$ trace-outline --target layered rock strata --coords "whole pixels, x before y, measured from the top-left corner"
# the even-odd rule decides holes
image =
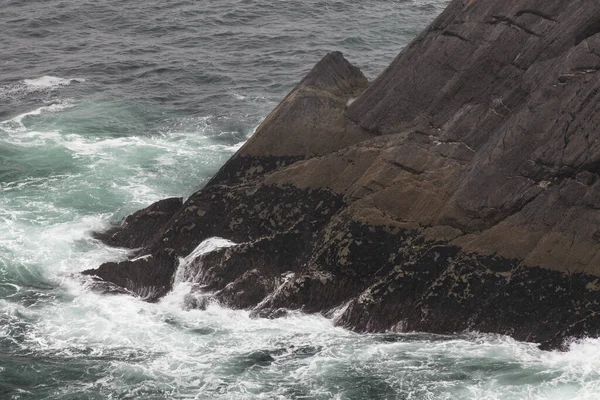
[[[336,309],[336,324],[360,331],[421,331],[444,333],[472,330],[508,334],[518,339],[541,343],[546,348],[560,347],[566,338],[600,334],[600,76],[600,3],[589,0],[508,0],[454,0],[432,25],[399,54],[389,67],[371,84],[338,53],[327,54],[268,117],[253,136],[204,188],[181,204],[171,199],[151,206],[97,237],[112,245],[137,248],[136,259],[83,272],[154,300],[170,289],[177,258],[189,255],[202,240],[218,235],[240,244],[205,255],[188,267],[197,270],[192,278],[217,300],[230,307],[252,309],[257,316],[278,316],[283,308],[328,313]]]

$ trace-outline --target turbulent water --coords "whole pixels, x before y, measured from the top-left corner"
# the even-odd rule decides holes
[[[126,257],[125,251],[106,247],[91,238],[89,234],[160,198],[193,194],[228,159],[283,96],[327,51],[340,50],[372,79],[383,70],[398,52],[444,8],[447,0],[365,0],[358,2],[319,0],[261,2],[257,0],[185,1],[50,0],[44,1],[4,0],[0,7],[0,399],[561,399],[600,399],[600,341],[592,339],[572,344],[569,352],[542,352],[533,344],[519,343],[505,337],[475,334],[436,336],[421,334],[360,335],[334,327],[332,322],[320,316],[293,315],[277,320],[250,319],[247,312],[227,310],[212,304],[206,311],[186,310],[182,303],[191,286],[185,282],[186,259],[182,260],[173,292],[156,305],[129,296],[104,296],[90,290],[74,274],[103,262]],[[214,237],[196,250],[203,253],[232,243]]]

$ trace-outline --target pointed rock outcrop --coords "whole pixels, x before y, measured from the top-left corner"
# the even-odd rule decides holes
[[[306,158],[327,154],[372,137],[367,131],[361,129],[346,119],[345,115],[346,107],[368,87],[368,81],[360,70],[349,63],[340,52],[333,52],[328,54],[312,68],[308,74],[283,100],[264,121],[253,135],[233,158],[250,156],[299,157]]]

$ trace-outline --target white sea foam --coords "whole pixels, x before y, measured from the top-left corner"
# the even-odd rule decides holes
[[[223,238],[213,237],[203,241],[187,256],[179,260],[179,265],[174,276],[173,283],[173,290],[160,301],[165,305],[180,309],[184,308],[185,298],[191,291],[194,286],[194,281],[198,280],[198,274],[202,273],[199,265],[194,265],[202,255],[224,248],[235,246],[235,243]]]
[[[188,267],[202,255],[207,254],[219,249],[231,247],[236,245],[234,242],[220,237],[212,237],[203,241],[187,256],[181,259],[174,278],[174,285],[186,282],[185,276],[189,274]]]
[[[443,338],[421,334],[359,335],[333,326],[334,321],[319,316],[290,312],[287,317],[275,320],[253,319],[247,311],[231,310],[210,303],[206,310],[185,310],[182,304],[193,286],[187,267],[202,254],[236,244],[216,237],[206,240],[180,262],[171,293],[154,305],[126,295],[107,296],[96,293],[72,274],[110,260],[121,260],[129,254],[126,250],[109,248],[88,237],[90,231],[105,228],[113,207],[125,207],[121,215],[168,195],[179,194],[199,179],[189,173],[227,158],[236,146],[219,145],[200,128],[193,132],[172,132],[161,136],[101,137],[52,130],[48,132],[24,129],[8,133],[2,139],[22,146],[26,159],[41,160],[53,149],[62,149],[61,158],[72,157],[77,168],[66,173],[27,177],[0,186],[0,268],[13,268],[10,296],[0,302],[0,337],[27,354],[64,361],[88,371],[81,385],[65,385],[56,389],[56,397],[75,398],[90,390],[108,398],[140,398],[156,396],[167,398],[258,399],[319,398],[323,399],[382,398],[493,400],[597,400],[600,389],[600,340],[590,339],[574,343],[567,352],[542,352],[534,344],[520,343],[504,336],[476,334]],[[61,109],[38,109],[16,118],[26,126],[29,118]],[[182,169],[184,183],[172,190],[174,176]],[[52,286],[51,294],[31,287],[32,283]],[[11,301],[32,292],[30,303]],[[94,200],[103,211],[89,209]],[[90,371],[100,371],[95,379]],[[37,298],[48,295],[45,303]]]
[[[181,309],[181,300],[191,287],[180,273],[200,255],[235,244],[224,239],[212,238],[205,241],[181,261],[173,291],[158,304],[149,304],[130,296],[106,296],[95,293],[63,273],[96,265],[114,254],[112,250],[98,245],[74,251],[77,243],[87,230],[97,228],[100,222],[93,217],[81,222],[63,223],[34,238],[49,269],[62,275],[62,287],[68,291],[71,301],[50,303],[41,309],[29,308],[16,303],[0,302],[0,314],[10,316],[7,329],[0,328],[0,337],[10,337],[10,324],[18,324],[24,318],[35,322],[28,329],[22,346],[30,353],[84,360],[91,359],[105,372],[92,386],[104,394],[123,391],[133,396],[132,378],[140,379],[136,390],[166,390],[169,398],[260,399],[265,398],[288,398],[298,391],[308,398],[355,398],[351,393],[361,393],[360,381],[389,388],[379,398],[405,397],[418,399],[513,400],[593,400],[598,392],[600,340],[586,340],[572,344],[569,352],[542,352],[534,344],[520,343],[504,336],[475,334],[452,339],[416,334],[390,335],[359,335],[333,326],[332,321],[317,315],[306,315],[292,312],[288,317],[276,320],[252,319],[246,311],[229,310],[212,303],[205,311]],[[74,387],[65,387],[63,395],[68,395]]]
[[[239,143],[232,145],[211,145],[206,147],[207,150],[213,151],[217,151],[228,152],[233,153],[240,149],[243,146],[244,142],[239,142]]]
[[[64,221],[30,225],[24,220],[25,214],[13,215],[1,224],[6,228],[0,235],[0,247],[19,257],[15,262],[30,269],[38,264],[41,273],[67,291],[70,301],[49,302],[43,307],[31,307],[0,300],[1,329],[0,338],[11,338],[11,332],[26,321],[32,321],[19,345],[29,354],[43,354],[57,359],[92,360],[104,373],[90,386],[106,395],[121,391],[134,397],[135,390],[164,390],[169,398],[259,399],[288,398],[298,391],[308,398],[356,398],[362,382],[389,388],[379,398],[401,397],[419,399],[510,400],[597,400],[600,365],[600,340],[590,339],[572,344],[568,352],[542,352],[534,344],[521,343],[503,336],[475,334],[464,337],[436,339],[432,336],[415,334],[391,335],[360,335],[337,328],[326,318],[295,313],[278,320],[252,319],[247,312],[226,309],[211,303],[205,311],[182,309],[182,301],[191,289],[182,272],[200,255],[235,243],[215,237],[205,241],[181,261],[173,291],[158,304],[149,304],[127,295],[109,296],[94,293],[69,274],[126,256],[126,251],[110,249],[86,238],[86,232],[103,227],[104,216],[91,216]],[[68,397],[75,387],[65,385],[63,394]],[[132,379],[140,381],[131,387]]]
[[[80,83],[84,83],[86,80],[83,78],[62,78],[54,76],[43,76],[38,78],[32,79],[26,79],[22,81],[26,86],[32,90],[38,91],[41,90],[51,90],[57,88],[61,86],[65,86],[69,85],[74,82]]]
[[[0,123],[0,140],[14,146],[34,162],[31,166],[33,170],[38,162],[43,169],[57,161],[70,166],[82,165],[84,172],[74,179],[66,175],[53,175],[36,182],[29,179],[0,186],[0,190],[11,190],[44,184],[44,180],[57,184],[57,177],[63,176],[63,185],[71,180],[82,189],[87,187],[96,192],[100,183],[104,188],[109,181],[112,187],[109,191],[121,197],[129,198],[129,205],[139,208],[165,197],[184,194],[179,187],[186,187],[185,171],[199,171],[199,177],[193,178],[187,177],[201,183],[203,168],[209,168],[222,163],[243,144],[243,141],[231,146],[214,144],[213,133],[205,125],[199,126],[200,131],[182,132],[171,132],[160,135],[148,136],[134,136],[106,137],[73,133],[64,133],[56,129],[41,130],[29,128],[40,124],[28,118],[38,118],[48,113],[56,113],[74,106],[70,101],[64,101],[44,106],[22,114]],[[177,190],[162,190],[176,184]],[[54,190],[62,185],[59,181],[57,186],[50,188]],[[209,121],[208,117],[199,121]],[[70,191],[73,185],[65,189]],[[110,175],[110,180],[103,179]]]
[[[74,106],[69,100],[64,100],[59,102],[39,107],[31,111],[20,114],[8,120],[0,121],[0,129],[10,134],[19,133],[19,137],[30,137],[42,134],[44,134],[39,132],[27,132],[27,128],[24,123],[24,120],[29,117],[34,117],[39,116],[45,113],[55,113]],[[28,133],[25,135],[22,133]]]
[[[0,86],[0,99],[16,99],[23,98],[32,94],[43,92],[52,92],[62,87],[70,85],[73,83],[83,83],[87,80],[83,78],[62,78],[54,76],[43,76],[38,78],[26,79],[14,84]]]

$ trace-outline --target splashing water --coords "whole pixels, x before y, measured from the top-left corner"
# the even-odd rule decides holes
[[[172,292],[155,305],[131,296],[96,294],[73,274],[106,261],[127,258],[128,250],[109,248],[91,238],[90,234],[163,197],[187,196],[201,187],[253,132],[257,125],[318,59],[331,50],[341,50],[371,78],[384,69],[394,56],[445,7],[446,0],[340,2],[327,0],[263,3],[253,0],[227,0],[220,2],[119,2],[115,0],[70,3],[53,0],[42,2],[7,2],[0,13],[2,73],[0,87],[0,399],[348,399],[597,400],[600,393],[600,341],[592,338],[571,344],[569,352],[542,352],[533,344],[521,343],[502,336],[471,334],[441,336],[422,334],[361,335],[338,328],[325,317],[292,312],[277,320],[251,319],[248,311],[230,310],[213,303],[204,310],[188,310],[184,303],[192,288],[190,263],[198,256],[234,244],[216,237],[206,241],[181,262]]]

